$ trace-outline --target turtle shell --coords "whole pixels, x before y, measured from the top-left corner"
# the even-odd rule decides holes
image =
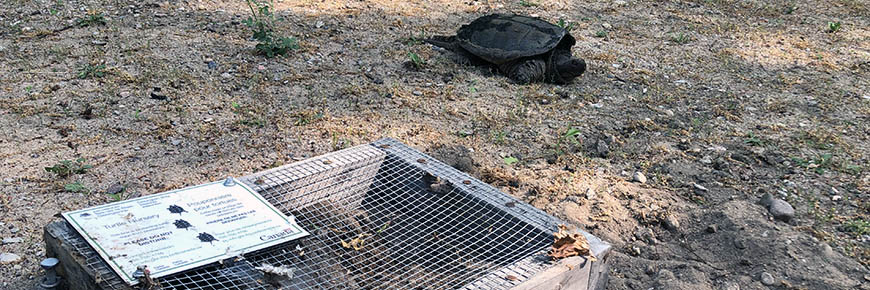
[[[561,44],[571,48],[575,43],[575,39],[564,29],[538,18],[516,15],[492,14],[477,19],[468,24],[461,27],[457,32],[456,38],[462,48],[475,55],[494,64],[500,64],[520,58],[543,54],[551,51]]]

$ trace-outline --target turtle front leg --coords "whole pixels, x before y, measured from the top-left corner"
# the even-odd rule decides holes
[[[509,78],[519,84],[527,84],[533,82],[544,81],[546,74],[546,62],[541,59],[524,59],[506,63],[499,65],[499,69]]]

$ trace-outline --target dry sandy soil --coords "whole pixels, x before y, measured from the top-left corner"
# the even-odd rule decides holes
[[[300,40],[301,48],[284,57],[267,59],[254,53],[250,30],[240,22],[250,13],[242,1],[135,1],[1,0],[0,19],[0,238],[10,238],[0,251],[21,256],[20,260],[0,265],[0,289],[26,289],[34,286],[44,252],[41,229],[61,212],[114,201],[106,192],[114,184],[126,186],[125,197],[154,193],[253,172],[384,137],[392,137],[425,151],[440,153],[442,146],[460,145],[470,149],[474,174],[508,193],[597,234],[615,245],[610,289],[870,289],[870,27],[870,3],[859,0],[799,1],[774,0],[596,1],[539,0],[520,1],[418,0],[283,1],[277,4],[280,31]],[[572,52],[588,61],[589,71],[569,85],[515,85],[486,67],[469,67],[452,62],[450,54],[414,40],[424,35],[452,33],[461,25],[493,11],[532,14],[554,22],[561,18],[576,23],[571,33],[579,40]],[[789,202],[797,211],[792,222],[775,221],[758,200],[765,192]],[[63,178],[43,169],[78,157],[94,167]],[[105,15],[105,25],[71,26],[90,11]],[[418,70],[407,64],[409,51],[419,54],[427,63]],[[633,172],[642,172],[649,180],[644,184],[630,181]],[[830,33],[829,21],[842,23],[838,30]],[[575,138],[564,137],[569,128],[579,130]],[[99,72],[79,77],[89,66]],[[506,164],[505,157],[517,157],[518,163]],[[763,285],[762,272],[774,278]]]

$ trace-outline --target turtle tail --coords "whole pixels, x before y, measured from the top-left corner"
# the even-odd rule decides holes
[[[424,39],[425,42],[445,49],[451,51],[456,51],[458,46],[455,39],[455,36],[433,36],[432,38]]]

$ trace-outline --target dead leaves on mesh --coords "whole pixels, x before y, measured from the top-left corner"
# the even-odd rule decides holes
[[[351,249],[358,251],[360,251],[365,245],[365,238],[366,238],[372,235],[370,234],[362,233],[357,236],[357,237],[352,239],[348,242],[341,240],[341,243],[344,248]]]
[[[580,233],[570,233],[567,226],[563,225],[559,225],[559,231],[554,234],[555,240],[548,255],[555,260],[561,259],[573,256],[586,256],[592,261],[596,260],[594,256],[591,253],[589,244],[586,238]]]

